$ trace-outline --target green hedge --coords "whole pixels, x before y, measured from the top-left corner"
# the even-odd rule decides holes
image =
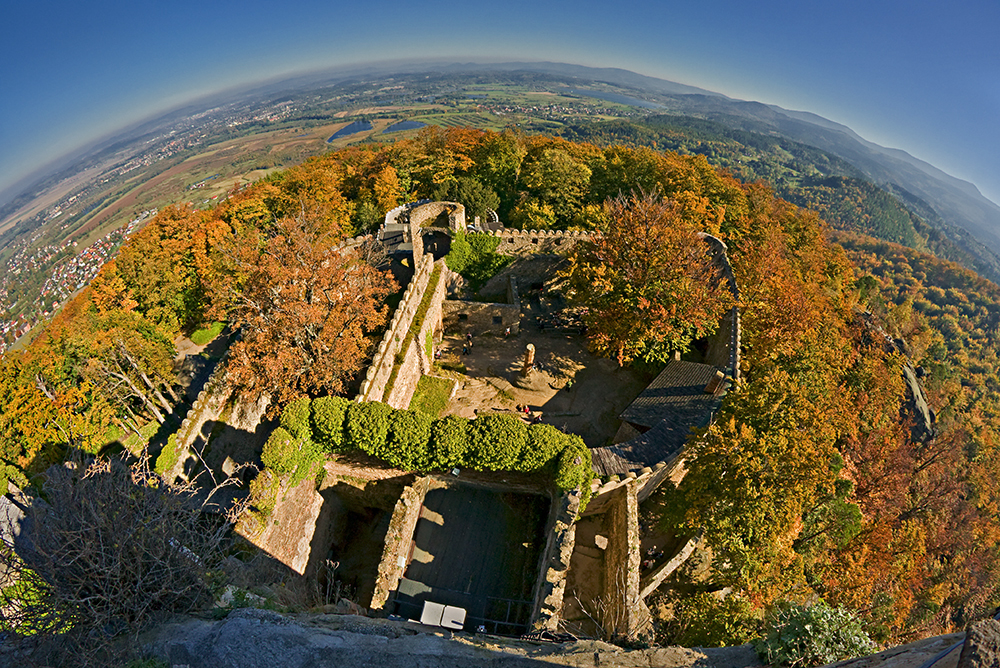
[[[430,468],[431,463],[430,442],[432,418],[426,414],[413,410],[398,410],[391,413],[388,433],[383,453],[377,455],[392,466],[406,470],[424,470]]]
[[[469,447],[469,429],[471,422],[467,419],[453,414],[434,421],[432,425],[431,436],[434,468],[449,469],[464,465]]]
[[[389,416],[394,410],[387,405],[379,402],[367,402],[363,403],[352,403],[347,410],[345,424],[345,443],[348,448],[360,450],[370,455],[377,456],[383,449],[386,439],[389,423]]]
[[[518,470],[527,440],[528,434],[527,426],[522,419],[514,415],[497,413],[486,413],[479,416],[470,424],[470,447],[467,465],[479,470]]]
[[[344,427],[347,410],[351,402],[341,397],[329,396],[317,398],[311,402],[311,423],[313,440],[325,448],[327,452],[337,452],[344,446]]]
[[[298,439],[312,438],[312,430],[310,422],[311,412],[311,401],[307,398],[300,398],[286,405],[280,417],[280,425],[284,428],[294,437]]]
[[[486,413],[471,421],[454,415],[438,419],[417,410],[396,410],[380,402],[352,403],[338,397],[325,397],[312,401],[300,400],[288,405],[281,416],[281,424],[267,441],[262,459],[266,467],[280,474],[294,473],[296,478],[306,475],[312,463],[322,456],[322,451],[360,450],[398,468],[412,471],[443,470],[460,467],[486,471],[505,470],[530,472],[546,469],[552,474],[556,487],[562,491],[582,489],[584,504],[589,497],[593,476],[590,452],[579,436],[566,434],[547,424],[526,425],[519,417],[508,414]],[[304,425],[310,426],[307,433],[300,432]]]

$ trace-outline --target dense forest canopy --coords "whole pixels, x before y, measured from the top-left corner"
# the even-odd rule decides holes
[[[878,222],[861,220],[841,202],[833,214],[858,223],[835,241],[819,215],[790,203],[759,182],[747,184],[709,165],[706,157],[645,148],[575,142],[561,138],[429,127],[413,139],[336,150],[235,192],[211,211],[167,208],[137,234],[28,349],[0,360],[0,456],[8,479],[22,480],[58,459],[69,445],[92,452],[164,418],[177,404],[171,372],[175,336],[217,320],[241,325],[244,338],[232,348],[233,380],[248,392],[272,391],[280,404],[340,391],[361,368],[388,314],[386,298],[397,287],[364,252],[342,246],[344,239],[375,230],[387,210],[414,199],[448,196],[477,212],[495,208],[506,223],[524,228],[600,230],[604,239],[635,239],[638,221],[657,229],[651,238],[677,244],[679,258],[697,230],[724,240],[741,292],[744,381],[731,390],[713,424],[689,444],[688,476],[663,496],[662,524],[673,531],[702,535],[714,558],[709,579],[675,581],[676,639],[692,642],[736,642],[751,637],[764,611],[782,601],[823,600],[857,610],[873,636],[883,641],[959,627],[1000,603],[998,588],[1000,378],[996,376],[1000,287],[922,252],[860,235],[878,224],[901,242],[928,249],[928,237],[889,203]],[[654,278],[659,289],[635,293],[636,304],[667,321],[706,315],[669,307],[669,296],[690,283],[689,276],[636,271],[620,253],[597,238],[580,257],[575,296],[609,322],[623,319],[612,303],[635,290],[641,276]],[[593,321],[594,350],[620,359],[655,361],[667,347],[685,345],[708,325],[659,342],[646,327],[603,328]],[[935,438],[915,439],[903,371],[908,359],[865,322],[864,311],[871,310],[891,335],[905,338],[913,365],[921,367],[938,424]],[[868,201],[882,197],[836,173],[798,183],[800,201],[830,211],[826,188],[851,186]],[[655,210],[643,223],[633,215],[643,196]],[[726,305],[700,295],[710,315]],[[649,262],[676,262],[649,247]]]

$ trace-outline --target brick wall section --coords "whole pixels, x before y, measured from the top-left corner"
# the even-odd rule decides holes
[[[556,632],[561,618],[567,575],[575,545],[575,519],[578,513],[580,498],[578,494],[567,494],[553,500],[547,525],[547,541],[541,562],[539,576],[536,581],[536,587],[532,615],[530,620],[531,628],[536,631],[546,630]]]
[[[358,394],[355,401],[381,401],[395,363],[395,356],[399,352],[427,286],[433,266],[432,257],[424,255],[420,258],[414,275],[393,315],[391,322],[376,350]]]
[[[366,607],[380,610],[386,603],[390,593],[398,588],[399,581],[406,569],[413,535],[424,499],[432,484],[432,479],[428,477],[418,478],[412,485],[405,488],[395,506],[386,536],[381,560],[379,564],[375,587],[371,602]]]
[[[642,601],[639,595],[640,547],[637,494],[635,481],[629,481],[625,486],[615,491],[604,517],[603,532],[608,538],[608,546],[605,552],[601,600],[604,604],[601,616],[601,623],[604,628],[606,637],[633,637],[645,621]]]

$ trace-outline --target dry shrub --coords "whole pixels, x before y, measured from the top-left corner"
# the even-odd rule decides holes
[[[193,488],[169,486],[149,470],[146,459],[131,467],[117,459],[100,459],[88,465],[52,467],[47,473],[41,496],[28,506],[19,536],[8,533],[0,551],[0,572],[6,576],[0,595],[0,624],[18,655],[18,663],[40,662],[62,665],[106,665],[128,652],[136,635],[170,613],[187,612],[211,601],[209,574],[223,559],[223,543],[230,524],[228,519],[205,514]]]

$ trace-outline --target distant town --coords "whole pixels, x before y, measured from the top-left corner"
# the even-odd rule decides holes
[[[17,340],[26,334],[41,321],[55,313],[61,304],[91,281],[103,265],[114,256],[124,240],[155,215],[158,210],[152,209],[143,212],[123,226],[108,233],[80,252],[76,252],[78,242],[66,240],[59,244],[34,247],[41,230],[22,242],[23,246],[7,261],[5,270],[0,276],[0,352],[6,352]],[[38,276],[39,272],[50,272],[36,297],[27,304],[21,303],[24,299],[24,278],[31,276]]]

